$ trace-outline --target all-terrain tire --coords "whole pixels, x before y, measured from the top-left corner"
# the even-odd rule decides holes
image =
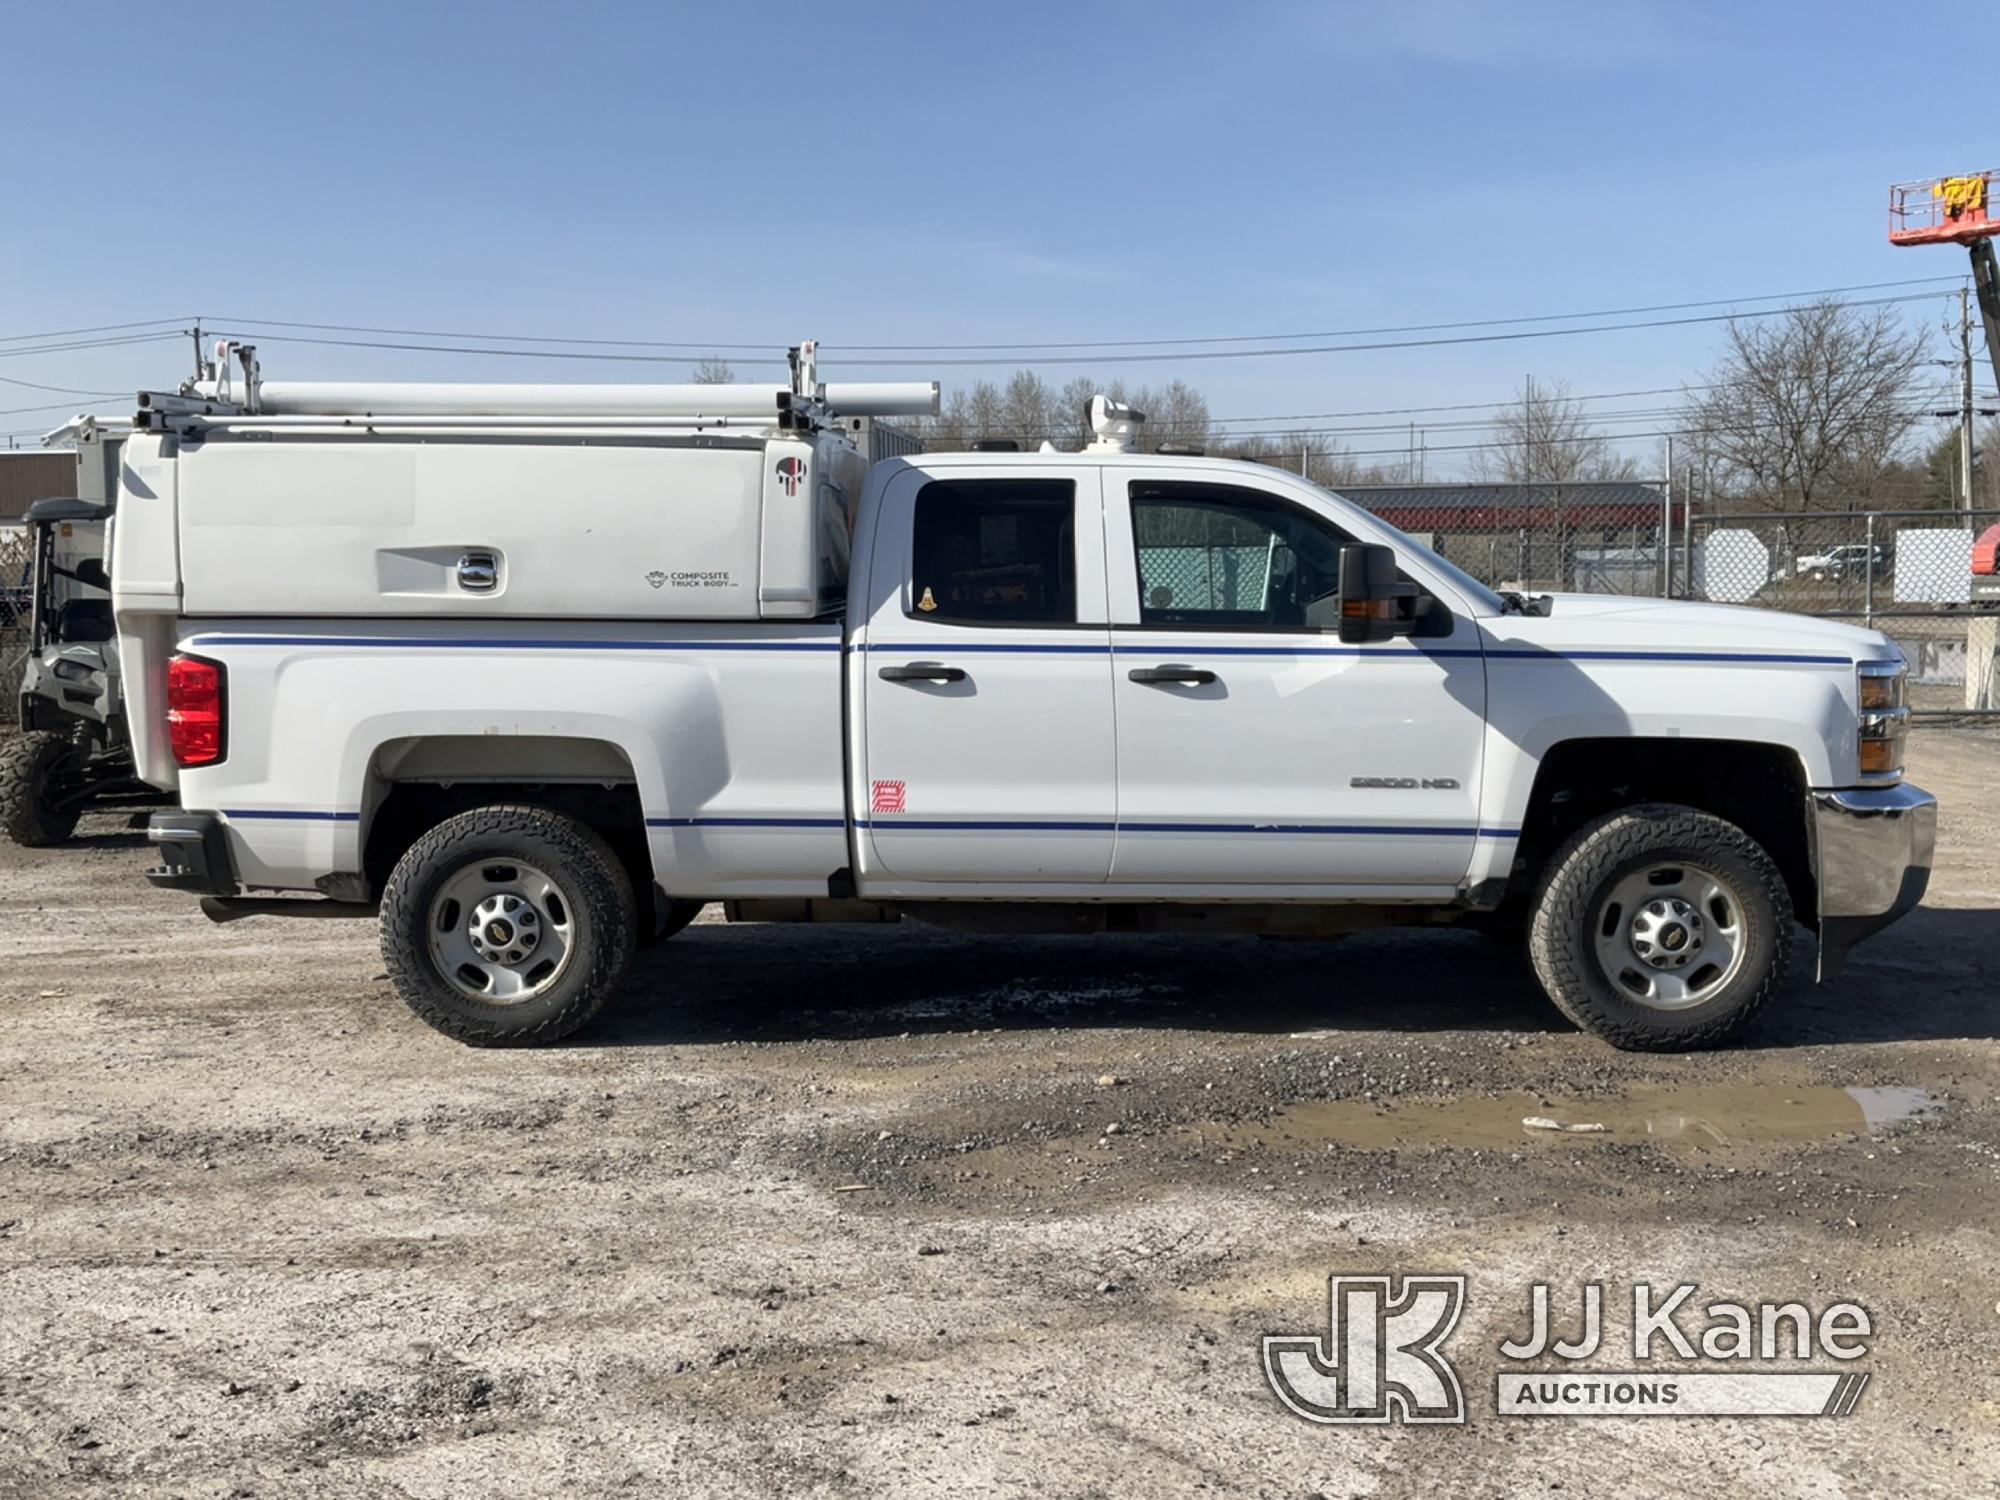
[[[410,1010],[435,1029],[471,1046],[493,1047],[546,1044],[570,1035],[593,1020],[620,984],[635,948],[636,914],[630,879],[616,854],[599,835],[575,819],[538,806],[503,804],[476,808],[443,821],[416,841],[395,867],[384,889],[381,911],[382,950],[389,976]],[[514,1003],[491,1003],[467,994],[444,973],[433,956],[429,929],[435,900],[449,879],[481,862],[499,866],[516,863],[534,866],[559,887],[572,931],[567,965],[545,992]]]
[[[1529,954],[1544,990],[1568,1018],[1622,1050],[1661,1052],[1693,1050],[1716,1045],[1736,1032],[1783,987],[1788,969],[1795,918],[1788,888],[1772,857],[1736,825],[1681,804],[1644,804],[1605,816],[1579,830],[1550,860],[1537,892],[1529,934]],[[1743,955],[1740,967],[1713,995],[1680,1009],[1659,1009],[1624,991],[1605,971],[1597,956],[1596,937],[1616,882],[1652,865],[1682,861],[1710,870],[1729,884],[1741,908]]]
[[[62,843],[73,834],[81,813],[80,803],[58,809],[54,799],[67,789],[68,778],[79,766],[82,756],[75,742],[65,735],[49,731],[34,731],[0,742],[0,831],[17,844],[29,847],[43,847]]]

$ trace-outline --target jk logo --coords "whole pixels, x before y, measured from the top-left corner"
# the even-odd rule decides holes
[[[1296,1415],[1316,1423],[1462,1423],[1465,1419],[1464,1397],[1456,1372],[1439,1350],[1462,1315],[1467,1278],[1461,1275],[1405,1276],[1398,1295],[1389,1276],[1329,1276],[1329,1334],[1266,1336],[1262,1342],[1265,1377],[1281,1402]]]

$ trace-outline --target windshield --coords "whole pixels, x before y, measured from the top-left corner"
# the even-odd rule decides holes
[[[1495,614],[1505,613],[1506,605],[1494,590],[1436,551],[1404,532],[1396,531],[1401,546],[1418,555],[1423,562],[1445,577],[1458,588],[1481,610]],[[1349,507],[1369,515],[1366,510],[1337,492],[1315,485],[1323,493]]]

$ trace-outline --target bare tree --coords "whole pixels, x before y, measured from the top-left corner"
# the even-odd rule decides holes
[[[1161,387],[1145,388],[1133,393],[1131,404],[1148,415],[1143,431],[1155,440],[1207,447],[1212,439],[1212,423],[1206,398],[1178,378]]]
[[[1711,465],[1723,484],[1774,510],[1804,512],[1864,501],[1891,465],[1914,424],[1913,389],[1924,355],[1922,334],[1907,329],[1886,309],[1865,311],[1825,299],[1766,322],[1732,321],[1724,353],[1703,386],[1687,391],[1682,407],[1697,458]]]
[[[1004,389],[1003,416],[1004,430],[1000,435],[1014,440],[1024,448],[1035,448],[1051,434],[1054,396],[1046,384],[1032,371],[1023,369],[1015,372]]]
[[[1637,473],[1636,461],[1615,451],[1609,438],[1596,427],[1583,403],[1571,397],[1567,381],[1537,381],[1531,376],[1524,381],[1514,402],[1495,409],[1491,424],[1494,435],[1492,445],[1475,450],[1470,467],[1477,479],[1545,484],[1589,480],[1632,479]]]
[[[704,358],[697,365],[692,376],[692,383],[706,385],[726,385],[735,382],[735,373],[726,360],[715,358]]]
[[[1017,370],[1003,386],[984,380],[951,391],[938,418],[916,426],[930,447],[948,449],[988,439],[1012,440],[1027,450],[1051,440],[1060,448],[1077,449],[1091,440],[1088,413],[1089,398],[1100,393],[1129,404],[1148,417],[1139,434],[1143,443],[1176,442],[1206,446],[1214,434],[1206,398],[1179,379],[1158,387],[1127,387],[1123,381],[1101,382],[1085,375],[1072,378],[1057,391],[1031,370]]]

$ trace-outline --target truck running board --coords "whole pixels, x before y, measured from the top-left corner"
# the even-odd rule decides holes
[[[223,924],[258,916],[326,918],[366,918],[378,915],[380,906],[372,903],[345,902],[312,897],[212,897],[204,897],[199,904],[202,912],[212,923]]]

